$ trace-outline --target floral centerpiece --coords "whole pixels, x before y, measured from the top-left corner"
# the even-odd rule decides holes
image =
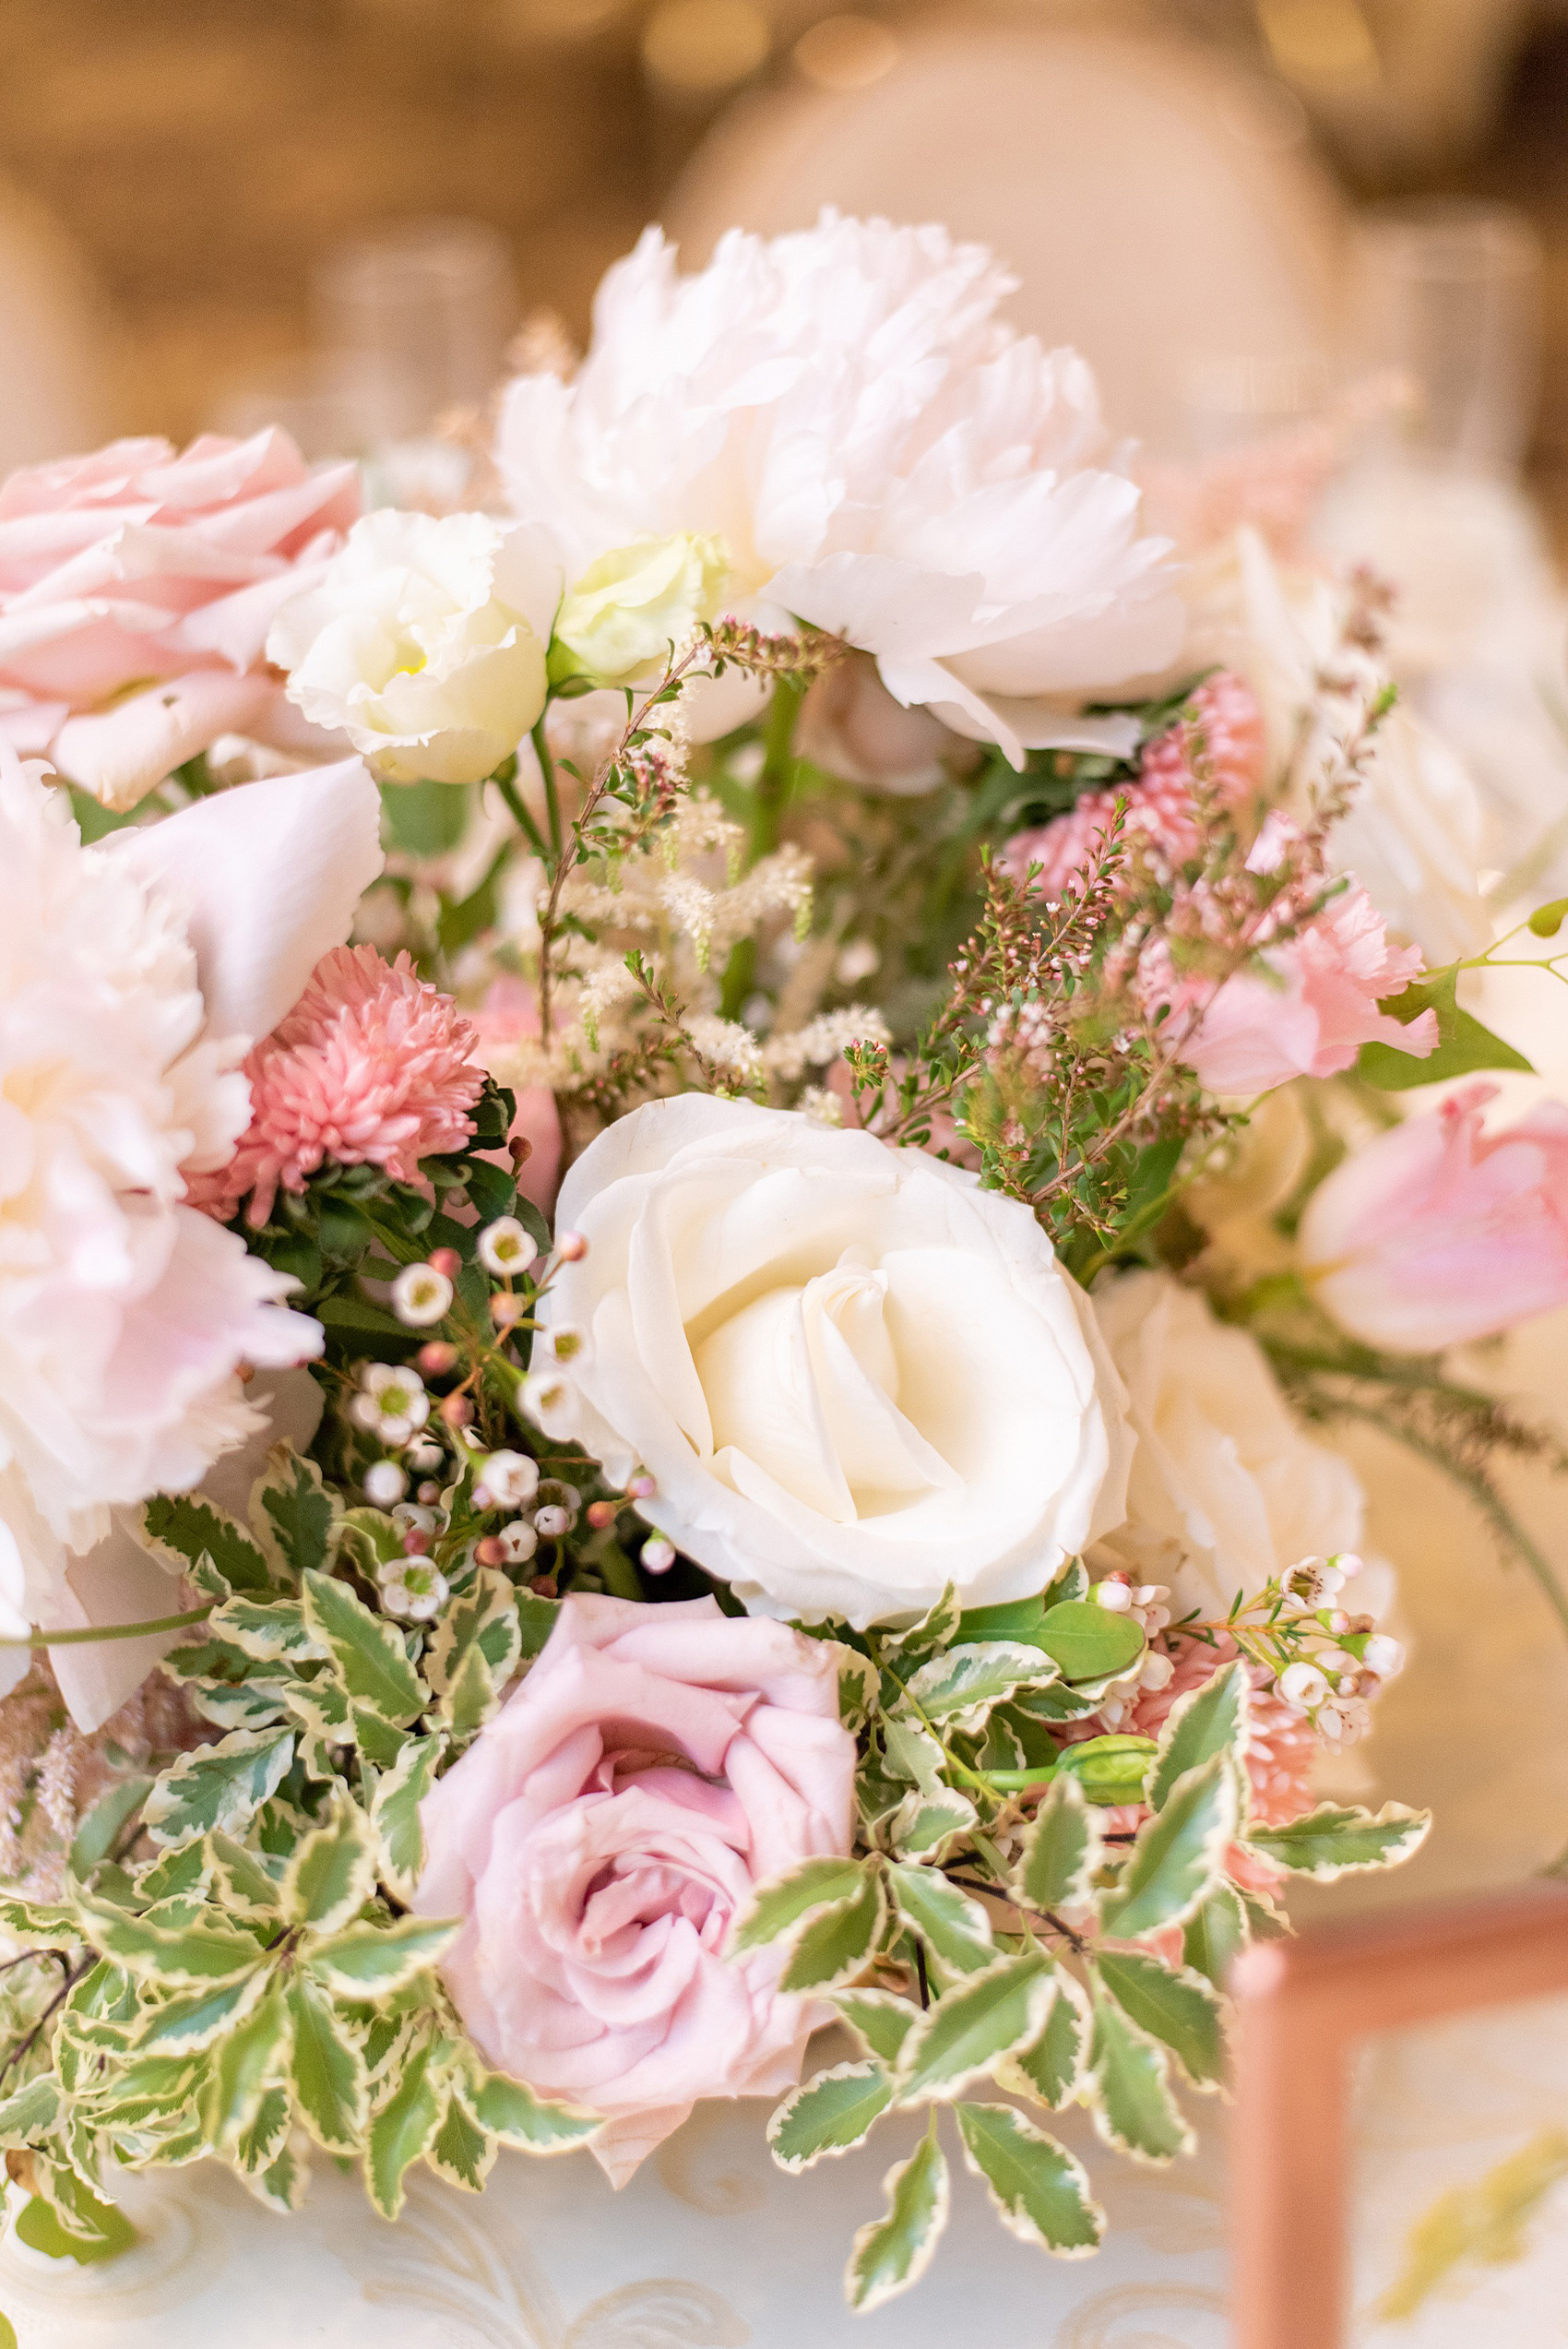
[[[769,245],[735,234],[691,278],[653,234],[607,280],[581,367],[514,382],[498,410],[490,494],[457,513],[360,512],[351,473],[303,468],[283,440],[119,445],[0,489],[0,1633],[5,1662],[0,2135],[24,2239],[81,2260],[119,2248],[118,2172],[215,2157],[274,2209],[298,2207],[313,2147],[354,2163],[389,2221],[414,2163],[478,2189],[503,2148],[589,2152],[618,2182],[705,2097],[770,2095],[774,2157],[797,2170],[916,2107],[930,2125],[853,2241],[846,2289],[866,2309],[915,2282],[940,2236],[956,2151],[1014,2234],[1067,2258],[1095,2250],[1104,2216],[1050,2116],[1077,2103],[1115,2152],[1166,2163],[1194,2143],[1185,2092],[1223,2081],[1227,1968],[1248,1941],[1286,1931],[1289,1886],[1404,1859],[1426,1821],[1313,1790],[1401,1664],[1388,1567],[1361,1557],[1361,1489],[1310,1423],[1361,1413],[1451,1459],[1512,1539],[1488,1459],[1540,1439],[1448,1371],[1444,1351],[1567,1294],[1562,1110],[1490,1131],[1482,1085],[1401,1120],[1403,1089],[1520,1061],[1457,1003],[1485,936],[1430,966],[1417,912],[1345,854],[1348,829],[1384,841],[1414,755],[1396,741],[1372,583],[1302,582],[1253,534],[1183,566],[1102,425],[1088,369],[999,323],[1004,274],[940,232],[833,220]],[[802,2079],[808,2040],[834,2021],[853,2050]]]

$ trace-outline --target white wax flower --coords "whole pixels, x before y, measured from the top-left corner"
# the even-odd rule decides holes
[[[467,512],[439,518],[382,509],[358,521],[317,585],[282,608],[267,638],[267,658],[290,672],[289,697],[314,724],[343,731],[383,781],[477,782],[517,750],[545,706],[545,651],[562,585],[559,565],[542,532]]]
[[[1365,1500],[1349,1464],[1304,1435],[1291,1415],[1261,1348],[1248,1331],[1218,1323],[1203,1296],[1163,1272],[1139,1270],[1117,1276],[1097,1289],[1094,1301],[1101,1330],[1125,1386],[1136,1444],[1128,1487],[1127,1523],[1105,1546],[1139,1562],[1163,1545],[1178,1618],[1196,1606],[1206,1620],[1224,1620],[1239,1589],[1249,1597],[1309,1555],[1354,1549],[1361,1533]],[[1369,1568],[1357,1602],[1375,1613],[1388,1588],[1386,1577]]]
[[[876,657],[885,686],[901,704],[928,706],[958,733],[1000,743],[1016,765],[1028,745],[1130,745],[1127,722],[1074,715],[1074,704],[1170,662],[1183,626],[1166,541],[1140,535],[1140,495],[1102,427],[1094,379],[1082,358],[1015,335],[994,314],[1015,283],[980,245],[955,244],[940,227],[900,228],[825,213],[814,230],[765,241],[735,230],[723,237],[706,269],[684,278],[657,229],[607,274],[596,299],[592,344],[576,377],[524,376],[505,395],[496,451],[513,511],[552,531],[573,575],[638,537],[715,531],[725,547],[740,607],[776,626],[791,614],[837,632]],[[727,702],[710,724],[695,703],[693,728],[707,733],[736,721]]]
[[[606,554],[592,563],[563,600],[556,620],[549,669],[553,678],[587,677],[600,685],[617,685],[645,676],[656,683],[672,650],[683,644],[698,623],[718,618],[730,570],[721,543],[711,535],[682,532],[662,540],[646,538]]]
[[[580,1326],[590,1341],[530,1401],[555,1432],[576,1435],[623,1488],[641,1462],[655,1486],[636,1506],[660,1532],[733,1588],[752,1612],[813,1620],[838,1613],[859,1627],[927,1608],[950,1581],[975,1605],[1039,1592],[1067,1557],[1121,1517],[1128,1450],[1121,1391],[1088,1306],[1024,1206],[980,1190],[975,1178],[917,1151],[891,1151],[868,1136],[822,1128],[800,1115],[693,1094],[647,1104],[600,1135],[566,1175],[558,1212],[591,1244],[558,1271],[540,1308],[545,1323]]]
[[[81,1622],[81,1605],[65,1584],[71,1554],[91,1551],[111,1534],[110,1508],[197,1484],[215,1461],[262,1426],[234,1375],[241,1365],[289,1365],[320,1350],[320,1327],[278,1304],[294,1284],[248,1252],[241,1239],[184,1202],[185,1174],[223,1164],[249,1117],[249,1088],[238,1067],[254,1036],[213,1022],[213,1006],[289,1008],[289,977],[340,941],[353,900],[380,868],[376,793],[357,759],[312,778],[329,870],[285,871],[300,847],[293,820],[303,778],[241,786],[129,838],[84,849],[63,796],[0,745],[0,1620],[8,1634]],[[138,1620],[100,1577],[88,1620]]]

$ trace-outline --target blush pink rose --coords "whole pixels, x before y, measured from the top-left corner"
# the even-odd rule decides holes
[[[1290,941],[1256,958],[1263,967],[1238,972],[1218,987],[1181,1055],[1210,1091],[1229,1096],[1257,1096],[1303,1075],[1323,1079],[1351,1067],[1363,1043],[1376,1040],[1420,1059],[1433,1052],[1439,1040],[1436,1015],[1429,1008],[1406,1026],[1378,1008],[1381,999],[1401,993],[1423,967],[1420,952],[1392,946],[1382,917],[1360,885],[1351,885]],[[1191,1008],[1195,989],[1190,983],[1163,991],[1177,1019]]]
[[[1488,1336],[1568,1302],[1568,1107],[1545,1102],[1512,1127],[1488,1136],[1481,1111],[1497,1088],[1479,1083],[1453,1095],[1435,1115],[1409,1119],[1340,1164],[1313,1195],[1299,1237],[1304,1267],[1315,1296],[1350,1335],[1392,1353],[1426,1353]]]
[[[288,435],[269,428],[243,442],[205,435],[180,454],[160,438],[122,439],[95,453],[20,470],[0,483],[0,731],[20,753],[47,755],[65,776],[110,807],[128,809],[181,764],[231,731],[291,747],[301,741],[301,724],[263,658],[267,631],[279,604],[310,584],[361,508],[358,470],[351,462],[309,469]]]
[[[712,1598],[658,1605],[577,1595],[565,1600],[549,1642],[518,1689],[422,1806],[428,1861],[414,1904],[421,1914],[466,1920],[442,1970],[462,2019],[490,2064],[550,2097],[604,2113],[609,2123],[592,2149],[616,2185],[705,2098],[778,2093],[796,2081],[807,2035],[820,2017],[811,2002],[778,1992],[780,1953],[768,1950],[732,1963],[724,1954],[732,1921],[757,1885],[814,1856],[849,1851],[855,1741],[839,1721],[832,1651],[775,1621],[725,1617]]]

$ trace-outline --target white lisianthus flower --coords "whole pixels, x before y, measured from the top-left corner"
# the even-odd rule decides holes
[[[361,763],[237,788],[153,827],[84,849],[63,796],[0,745],[0,1621],[7,1632],[140,1617],[85,1556],[86,1582],[72,1583],[73,1562],[112,1538],[111,1508],[198,1484],[218,1459],[262,1428],[235,1375],[241,1365],[289,1365],[320,1351],[319,1325],[279,1305],[293,1283],[248,1252],[241,1239],[184,1202],[185,1175],[224,1164],[249,1116],[249,1086],[237,1067],[255,1036],[286,1012],[316,958],[343,936],[360,891],[380,868],[377,795]],[[306,864],[299,820],[308,801],[316,862]]]
[[[1357,1549],[1361,1532],[1365,1496],[1349,1464],[1304,1435],[1291,1415],[1261,1348],[1248,1331],[1218,1323],[1203,1296],[1162,1272],[1140,1270],[1116,1276],[1096,1291],[1094,1302],[1101,1330],[1127,1390],[1135,1446],[1127,1493],[1127,1522],[1103,1547],[1138,1568],[1150,1564],[1173,1588],[1172,1615],[1179,1619],[1197,1607],[1206,1620],[1223,1620],[1239,1590],[1249,1597],[1305,1557]],[[1385,1569],[1369,1566],[1357,1585],[1357,1606],[1379,1613],[1393,1587]]]
[[[1038,1592],[1069,1556],[1121,1518],[1128,1450],[1121,1390],[1088,1305],[1024,1206],[981,1191],[975,1178],[917,1151],[891,1151],[869,1136],[826,1129],[799,1115],[695,1095],[649,1103],[600,1134],[566,1175],[559,1212],[590,1245],[558,1271],[540,1308],[544,1322],[582,1328],[590,1342],[555,1373],[545,1410],[624,1486],[640,1462],[655,1489],[636,1505],[664,1536],[733,1588],[751,1612],[814,1621],[837,1613],[859,1627],[924,1611],[951,1581],[972,1605]]]
[[[313,723],[345,733],[382,781],[477,782],[516,751],[544,707],[546,650],[562,585],[559,564],[541,532],[468,512],[440,518],[382,509],[358,521],[316,586],[282,607],[267,638],[267,658],[290,673],[289,697]]]
[[[585,677],[600,685],[619,685],[647,674],[657,681],[672,650],[683,644],[699,623],[718,618],[730,570],[721,543],[709,534],[679,533],[664,540],[645,539],[608,553],[593,562],[563,600],[556,619],[549,666],[552,680]]]
[[[1165,541],[1140,535],[1140,494],[1104,434],[1092,374],[1078,355],[1016,336],[993,315],[1015,283],[980,245],[955,244],[944,231],[843,219],[826,211],[814,230],[764,241],[736,230],[723,237],[707,268],[684,279],[657,229],[607,274],[596,300],[592,345],[576,377],[524,376],[505,395],[496,451],[514,513],[547,526],[564,549],[569,577],[640,536],[716,532],[728,554],[737,607],[776,626],[791,613],[875,655],[886,689],[904,706],[927,706],[958,733],[1000,743],[1016,765],[1028,745],[1130,748],[1127,721],[1075,716],[1075,704],[1172,660],[1184,625]]]

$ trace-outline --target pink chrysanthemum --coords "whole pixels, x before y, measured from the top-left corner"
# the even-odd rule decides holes
[[[1004,853],[1014,877],[1023,879],[1031,863],[1040,867],[1036,885],[1046,897],[1059,896],[1071,876],[1087,867],[1108,830],[1118,795],[1125,801],[1124,838],[1141,841],[1166,864],[1181,866],[1200,851],[1203,840],[1195,817],[1194,752],[1201,757],[1207,782],[1224,805],[1239,809],[1256,795],[1263,781],[1265,749],[1262,714],[1252,690],[1234,674],[1220,671],[1197,688],[1189,704],[1192,715],[1145,745],[1136,780],[1120,791],[1086,793],[1072,809],[1045,825],[1016,835]]]
[[[267,1222],[279,1186],[297,1194],[326,1160],[378,1165],[394,1181],[416,1181],[422,1157],[457,1150],[476,1130],[468,1114],[482,1091],[485,1072],[471,1060],[478,1035],[450,998],[419,979],[406,951],[390,966],[372,946],[337,948],[320,961],[294,1009],[245,1061],[252,1094],[252,1120],[228,1166],[192,1184],[192,1201],[225,1221],[248,1194],[247,1221],[255,1228]]]

